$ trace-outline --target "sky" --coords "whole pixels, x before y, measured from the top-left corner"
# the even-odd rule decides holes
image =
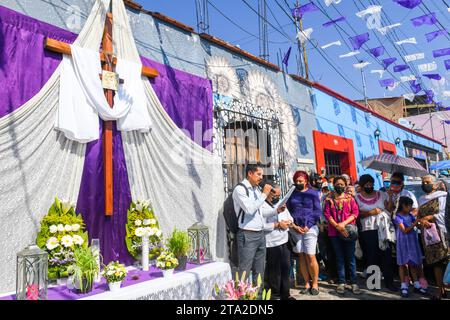
[[[432,51],[450,47],[450,0],[423,0],[420,5],[412,9],[406,8],[391,0],[313,0],[319,11],[305,13],[303,20],[303,29],[313,28],[310,38],[306,43],[306,47],[310,72],[310,78],[354,100],[363,100],[364,94],[361,69],[357,69],[352,65],[362,60],[372,63],[363,68],[366,85],[366,97],[371,98],[392,97],[412,93],[408,82],[400,83],[400,76],[421,76],[422,89],[433,89],[436,101],[442,101],[444,106],[450,107],[450,97],[444,91],[450,91],[450,70],[446,71],[443,61],[450,59],[450,55],[434,58]],[[254,54],[259,56],[258,15],[250,7],[257,11],[258,0],[209,0],[209,16],[210,28],[209,33]],[[294,0],[267,0],[267,16],[269,37],[269,61],[278,65],[288,49],[292,47],[287,72],[297,73],[297,57],[296,30],[292,20],[288,14],[295,4]],[[135,0],[148,10],[159,12],[197,29],[195,0]],[[390,26],[398,23],[402,24],[389,30],[385,35],[374,29],[368,29],[369,13],[362,19],[355,14],[366,9],[373,5],[382,5],[380,27]],[[380,85],[380,74],[370,71],[383,69],[380,60],[393,57],[398,59],[390,66],[381,79],[393,79],[400,84],[391,91]],[[354,51],[348,38],[368,32],[370,38],[359,50],[359,54],[352,57],[342,58],[338,56]],[[411,19],[431,13],[435,13],[438,23],[430,25],[413,26]],[[437,63],[437,70],[428,72],[419,72],[417,64]],[[428,43],[425,34],[447,28],[446,33]],[[369,48],[385,46],[385,53],[377,59],[369,53]],[[403,56],[424,53],[425,59],[405,63]],[[420,73],[437,73],[443,78],[439,81],[429,80]],[[345,20],[326,28],[321,24],[344,16]],[[398,46],[393,42],[411,38],[416,38],[417,44],[406,43]],[[410,68],[400,72],[393,72],[393,66],[407,64]],[[341,44],[322,49],[319,47],[339,40]],[[309,4],[310,0],[300,0],[300,5]],[[326,6],[326,1],[337,3]]]

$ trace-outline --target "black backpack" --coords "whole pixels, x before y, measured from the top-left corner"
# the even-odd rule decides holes
[[[231,193],[227,198],[224,203],[224,208],[223,213],[226,224],[228,229],[231,233],[235,234],[238,232],[239,228],[239,218],[241,218],[241,223],[243,223],[244,219],[245,212],[241,208],[237,214],[234,209],[234,202],[232,197],[233,193]],[[236,187],[241,186],[245,189],[247,196],[249,196],[249,192],[247,188],[244,184],[240,183],[239,183],[234,187],[233,191],[234,191]]]

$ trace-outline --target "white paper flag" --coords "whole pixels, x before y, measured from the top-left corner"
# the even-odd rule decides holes
[[[360,53],[359,51],[354,51],[350,52],[346,54],[340,55],[339,58],[343,58],[350,57],[354,56]]]
[[[444,91],[443,94],[444,97],[450,97],[450,91]]]
[[[358,69],[363,69],[361,68],[367,67],[365,66],[372,64],[369,62],[360,62],[362,63],[353,64],[354,67]]]
[[[401,76],[400,78],[401,82],[405,82],[417,80],[415,76],[413,75],[409,75],[411,76]]]
[[[402,25],[400,24],[402,23],[397,23],[395,24],[394,24],[380,28],[377,28],[377,29],[382,35],[386,35],[389,30]]]
[[[425,58],[425,54],[423,53],[415,53],[417,54],[413,54],[404,56],[406,62],[409,62],[423,59]]]
[[[334,45],[341,46],[341,41],[334,41],[336,42],[332,42],[325,45],[321,46],[322,49],[325,49]]]
[[[299,31],[297,35],[297,39],[303,44],[307,39],[310,39],[310,37],[313,31],[313,28],[309,28],[302,31]]]
[[[382,6],[377,6],[371,5],[373,6],[369,6],[366,10],[361,11],[355,14],[360,18],[364,18],[364,17],[369,14],[370,15],[366,21],[366,25],[368,29],[377,29],[381,28],[381,12]]]
[[[424,72],[428,72],[437,70],[437,64],[434,62],[430,63],[422,64],[418,65],[418,67],[419,71],[423,73]]]
[[[386,88],[390,91],[392,91],[396,89],[396,87],[401,83],[397,81],[396,81],[393,86],[389,86]]]
[[[403,97],[411,102],[414,100],[415,96],[415,94],[411,93],[407,94],[403,94]]]
[[[406,39],[399,41],[395,42],[395,44],[400,45],[405,44],[409,43],[407,44],[417,44],[417,42],[415,38],[414,37],[412,38]]]
[[[382,78],[385,71],[386,70],[371,70],[372,75],[374,73],[379,73],[380,76],[380,80]]]
[[[330,6],[332,4],[338,4],[343,0],[325,0],[325,2],[326,6]]]

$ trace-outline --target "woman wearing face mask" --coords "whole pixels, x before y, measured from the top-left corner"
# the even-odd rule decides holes
[[[424,250],[425,260],[426,263],[433,266],[436,281],[439,288],[437,294],[432,298],[439,299],[446,296],[443,281],[443,271],[448,262],[448,246],[445,240],[447,231],[445,224],[445,212],[447,196],[447,192],[438,190],[436,185],[434,176],[429,175],[422,177],[422,190],[426,193],[419,198],[419,205],[418,216],[419,226],[421,230],[421,239]]]
[[[297,171],[294,175],[293,179],[296,189],[287,202],[287,207],[294,220],[294,226],[291,227],[291,233],[296,245],[293,249],[294,252],[299,254],[300,266],[300,271],[305,281],[305,287],[301,292],[305,294],[309,292],[313,295],[319,295],[318,280],[319,268],[316,257],[316,248],[319,231],[318,225],[321,215],[321,206],[318,192],[310,187],[307,173],[303,171]]]
[[[377,216],[386,211],[387,199],[386,193],[374,190],[374,179],[370,174],[360,176],[359,183],[361,187],[361,191],[355,198],[360,210],[359,215],[361,226],[360,241],[367,266],[378,265],[381,269],[384,277],[385,285],[390,291],[396,292],[397,290],[393,283],[393,271],[394,266],[392,262],[392,251],[389,244],[384,250],[380,250],[378,231],[378,221]]]
[[[358,206],[353,196],[345,192],[346,186],[346,181],[344,177],[337,176],[334,180],[334,192],[326,199],[324,212],[325,216],[329,223],[328,232],[335,254],[338,273],[338,286],[336,290],[339,294],[345,294],[346,274],[345,266],[348,265],[349,276],[348,283],[351,287],[353,294],[360,294],[360,290],[357,284],[356,266],[355,253],[356,239],[350,240],[343,239],[338,235],[340,234],[345,238],[350,238],[345,226],[350,224],[355,225],[359,212]]]

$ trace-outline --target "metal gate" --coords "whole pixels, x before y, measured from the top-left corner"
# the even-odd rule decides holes
[[[215,143],[216,149],[222,157],[225,191],[227,195],[232,191],[234,186],[245,178],[245,166],[250,163],[260,163],[264,170],[264,178],[279,184],[283,195],[288,190],[282,139],[281,123],[276,112],[272,110],[264,109],[246,102],[224,97],[221,97],[215,100],[214,109]]]

